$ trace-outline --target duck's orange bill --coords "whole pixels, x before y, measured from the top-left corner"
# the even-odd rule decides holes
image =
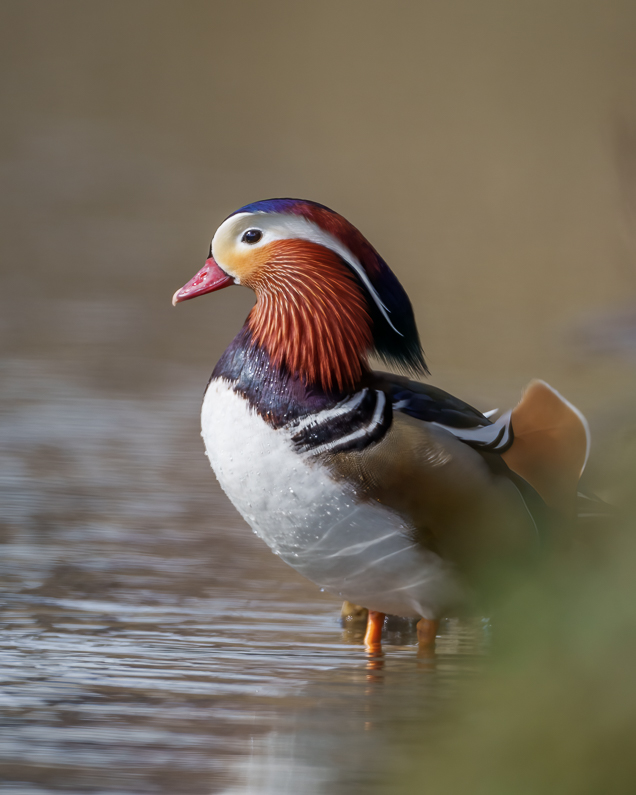
[[[223,271],[211,256],[206,261],[204,267],[189,281],[179,290],[175,293],[172,299],[173,305],[206,293],[222,289],[234,283],[234,279]]]

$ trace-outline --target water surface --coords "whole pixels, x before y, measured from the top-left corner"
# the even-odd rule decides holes
[[[198,370],[163,363],[149,383],[119,391],[101,382],[92,361],[76,352],[75,358],[9,358],[2,364],[1,388],[2,618],[0,641],[1,707],[0,750],[3,791],[28,795],[44,792],[150,793],[352,793],[381,788],[386,769],[386,747],[404,727],[438,713],[458,687],[479,672],[486,635],[479,623],[445,622],[436,659],[418,659],[412,623],[388,627],[383,657],[368,657],[362,646],[360,627],[341,627],[338,602],[285,566],[254,536],[222,494],[203,455],[197,416],[204,380]]]

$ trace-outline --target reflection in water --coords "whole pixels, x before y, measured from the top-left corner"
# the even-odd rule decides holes
[[[181,370],[162,387],[104,396],[87,359],[53,362],[16,359],[3,364],[0,399],[3,608],[0,653],[3,716],[0,732],[0,774],[12,793],[36,794],[55,787],[66,791],[200,793],[330,793],[370,791],[384,772],[383,749],[395,723],[435,713],[461,683],[473,677],[485,637],[480,626],[447,621],[436,659],[418,660],[413,621],[387,623],[383,655],[366,657],[359,626],[340,627],[339,604],[279,562],[245,527],[215,485],[199,442],[196,414],[200,396],[200,375]]]

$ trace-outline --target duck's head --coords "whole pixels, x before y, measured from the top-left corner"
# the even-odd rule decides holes
[[[343,217],[326,207],[310,201],[294,199],[271,199],[244,206],[228,217],[215,232],[205,266],[173,296],[173,304],[235,284],[252,287],[258,299],[246,322],[253,342],[265,348],[274,363],[327,390],[352,388],[368,368],[367,357],[374,354],[403,370],[414,374],[427,372],[411,305],[406,293],[388,266],[362,234]]]

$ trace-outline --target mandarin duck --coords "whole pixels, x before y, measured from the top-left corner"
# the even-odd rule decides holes
[[[411,379],[428,374],[410,300],[393,272],[364,236],[342,216],[317,202],[285,198],[261,201],[242,207],[224,220],[213,237],[205,266],[173,296],[173,304],[234,285],[245,285],[256,293],[256,302],[245,323],[215,367],[205,392],[201,422],[206,454],[223,490],[252,529],[287,563],[322,588],[369,610],[365,642],[368,648],[378,647],[385,614],[416,618],[420,645],[433,645],[439,620],[466,602],[495,566],[535,559],[544,542],[550,514],[566,518],[575,512],[578,481],[589,452],[589,432],[582,414],[543,381],[532,382],[517,407],[495,420],[441,389]],[[370,369],[370,354],[401,372],[401,376]]]

